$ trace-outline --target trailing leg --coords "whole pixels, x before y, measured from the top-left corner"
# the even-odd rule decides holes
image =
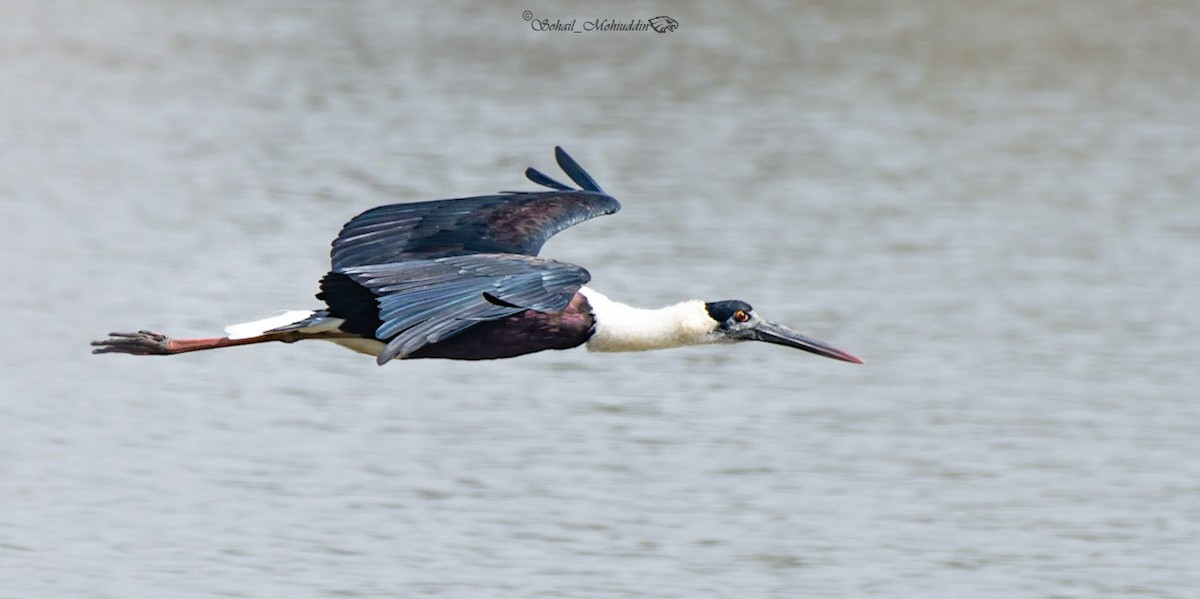
[[[251,337],[235,339],[224,337],[181,339],[172,339],[160,333],[143,330],[136,333],[110,333],[108,339],[91,342],[93,354],[112,353],[123,353],[135,355],[168,355],[219,348],[277,341],[289,342],[297,340],[294,336],[287,338],[279,334],[267,334]]]

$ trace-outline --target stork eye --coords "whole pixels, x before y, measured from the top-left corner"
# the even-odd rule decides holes
[[[739,323],[743,323],[749,320],[750,318],[749,314],[743,310],[736,310],[733,315],[733,319]]]

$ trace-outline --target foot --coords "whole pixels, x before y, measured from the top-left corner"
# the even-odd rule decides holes
[[[150,331],[143,330],[136,333],[109,333],[110,337],[104,340],[91,342],[93,354],[112,353],[124,353],[136,355],[167,355],[171,353],[169,338],[163,334]]]

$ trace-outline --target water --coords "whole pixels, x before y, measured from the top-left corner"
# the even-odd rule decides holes
[[[840,3],[751,7],[707,3],[589,11],[511,3],[404,10],[388,3],[161,3],[4,2],[0,35],[0,204],[6,373],[0,407],[0,596],[5,597],[1195,597],[1200,591],[1199,301],[1200,173],[1200,11],[1187,3],[930,3],[886,9]],[[322,344],[246,348],[160,359],[88,355],[86,343],[110,331],[145,327],[189,337],[285,308],[309,308],[332,235],[350,215],[381,202],[467,195],[519,187],[525,165],[551,170],[553,145],[564,144],[626,207],[551,240],[543,254],[588,266],[600,291],[642,306],[688,298],[749,300],[760,311],[865,357],[861,368],[774,347],[697,348],[632,356],[557,352],[492,363],[418,361],[378,368],[367,358]],[[681,27],[670,35],[533,33],[521,11],[552,19],[674,17]]]

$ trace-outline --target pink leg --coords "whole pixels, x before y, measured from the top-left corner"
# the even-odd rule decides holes
[[[91,342],[93,354],[112,353],[124,353],[136,355],[169,355],[188,352],[284,340],[277,335],[268,335],[232,340],[226,337],[186,339],[172,339],[160,333],[142,330],[136,333],[111,333],[108,339]]]

